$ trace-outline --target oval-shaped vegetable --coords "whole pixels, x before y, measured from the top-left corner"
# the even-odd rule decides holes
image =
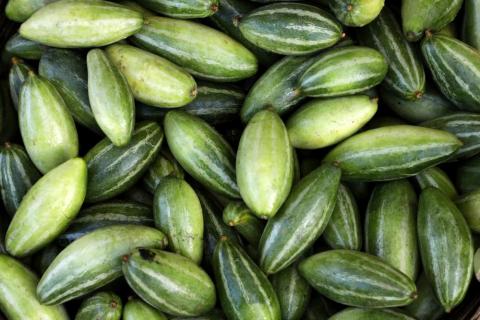
[[[154,204],[154,217],[156,227],[166,234],[168,238],[170,249],[175,252],[190,259],[196,263],[200,264],[203,252],[203,235],[204,227],[201,204],[195,192],[189,184],[183,180],[173,177],[164,179],[155,191]]]
[[[330,165],[322,165],[304,178],[294,187],[287,200],[277,215],[269,220],[261,237],[259,248],[261,268],[268,274],[275,273],[289,266],[307,250],[319,238],[326,226],[334,210],[341,173],[339,169]]]
[[[137,225],[154,226],[154,221],[151,207],[135,202],[117,201],[113,201],[94,205],[86,209],[82,209],[76,218],[72,222],[67,230],[57,238],[59,242],[67,244],[72,242],[88,233],[107,226],[125,224],[130,225],[134,224]]]
[[[434,119],[457,111],[458,109],[448,100],[433,86],[427,84],[425,91],[422,96],[414,100],[405,99],[388,90],[381,88],[380,93],[382,102],[401,118],[413,123],[417,123]]]
[[[312,97],[329,97],[353,94],[369,89],[379,84],[386,76],[388,69],[388,65],[383,55],[376,50],[370,48],[357,46],[348,46],[331,49],[315,58],[315,62],[308,68],[300,78],[298,83],[301,94]],[[356,77],[351,77],[353,73]]]
[[[214,29],[195,22],[162,17],[147,17],[143,28],[131,38],[134,43],[179,65],[195,76],[213,81],[228,82],[233,82],[253,76],[257,71],[257,59],[249,50],[232,38]]]
[[[5,209],[10,216],[13,216],[17,210],[23,197],[35,182],[40,178],[40,174],[26,153],[25,149],[22,146],[14,144],[7,143],[2,147],[0,147],[0,187],[1,195]]]
[[[277,295],[279,301],[282,317],[285,320],[297,320],[301,319],[310,301],[311,289],[307,281],[299,275],[296,264],[289,267],[271,276],[271,281],[272,285]]]
[[[462,0],[406,0],[402,2],[401,10],[403,31],[409,41],[416,41],[420,39],[425,31],[438,31],[453,21],[461,7],[463,2]]]
[[[462,143],[453,135],[447,132],[434,129],[405,125],[395,125],[369,130],[356,135],[346,140],[337,146],[324,157],[324,162],[333,163],[342,169],[342,178],[348,181],[372,181],[393,180],[414,175],[423,170],[446,160],[461,147]]]
[[[178,0],[174,2],[167,0],[140,0],[139,3],[147,8],[166,16],[184,19],[200,18],[204,18],[215,14],[218,10],[219,5],[218,0]]]
[[[293,156],[287,130],[280,117],[274,111],[264,110],[259,112],[251,119],[243,132],[237,152],[236,167],[238,185],[243,200],[253,213],[264,220],[273,217],[287,197],[291,189],[293,178]]]
[[[402,273],[376,257],[368,254],[349,250],[331,250],[314,255],[302,261],[299,265],[299,272],[316,290],[326,297],[336,302],[351,306],[374,308],[380,308],[409,305],[417,296],[415,284],[412,280]]]
[[[116,44],[111,46],[107,47],[106,52],[108,57],[124,75],[135,98],[140,101],[154,107],[179,107],[190,103],[197,95],[196,83],[192,76],[171,62],[158,56],[132,46],[121,44]]]
[[[400,26],[391,10],[387,6],[374,21],[361,30],[358,34],[359,41],[364,45],[371,47],[379,51],[385,58],[388,64],[389,68],[387,75],[382,84],[385,88],[406,99],[413,100],[420,98],[425,90],[425,74],[422,63],[413,45],[408,42],[403,34]]]
[[[385,309],[384,310],[378,309],[367,309],[347,308],[328,319],[331,320],[415,320],[407,315],[391,310]]]
[[[420,125],[449,132],[455,135],[463,144],[461,148],[457,151],[453,157],[454,159],[463,158],[468,158],[475,155],[480,152],[480,115],[472,113],[464,113],[459,112],[452,114],[443,116],[423,123]]]
[[[376,186],[371,196],[368,204],[365,222],[365,251],[369,253],[377,256],[393,267],[402,272],[415,282],[420,264],[418,255],[416,221],[417,199],[414,189],[407,180],[397,180],[381,184]]]
[[[464,195],[455,201],[455,203],[460,211],[461,211],[467,222],[471,230],[477,233],[480,233],[480,189],[478,189],[465,195]]]
[[[422,191],[419,201],[418,218],[417,226],[420,251],[425,274],[432,285],[435,293],[443,308],[448,312],[462,301],[468,288],[473,272],[473,241],[466,221],[462,214],[451,200],[438,189],[430,187]]]
[[[91,109],[89,100],[87,66],[84,56],[73,50],[50,48],[45,51],[39,63],[39,74],[52,82],[58,90],[70,112],[75,120],[86,127],[95,132],[100,132],[100,131]]]
[[[453,200],[458,196],[457,192],[455,187],[446,173],[441,169],[437,167],[433,167],[422,171],[414,177],[422,190],[428,187],[434,187],[444,192],[446,196]]]
[[[122,315],[122,302],[119,296],[111,292],[100,292],[87,299],[83,301],[75,317],[75,320],[90,320],[94,319],[109,320],[120,320]]]
[[[11,20],[18,22],[22,22],[26,20],[35,12],[47,4],[56,0],[9,0],[5,8],[5,13],[7,17]]]
[[[306,149],[316,149],[326,147],[334,144],[352,135],[360,129],[373,117],[376,112],[378,107],[377,103],[378,99],[371,99],[367,96],[363,95],[326,99],[319,99],[311,100],[290,116],[286,124],[291,143],[295,148]]]
[[[309,56],[288,56],[283,58],[273,65],[257,80],[249,91],[247,95],[240,111],[240,115],[243,122],[247,122],[258,112],[265,109],[272,108],[280,115],[286,113],[299,102],[305,98],[300,94],[297,83],[299,78],[303,73],[315,60]]]
[[[357,27],[361,27],[368,24],[374,20],[380,13],[384,5],[384,0],[334,0],[332,1],[328,1],[328,5],[335,15],[344,25],[348,26]]]
[[[243,36],[248,40],[257,46],[271,52],[286,55],[299,55],[311,53],[332,46],[340,40],[344,35],[342,32],[342,26],[329,13],[318,7],[306,4],[296,3],[277,3],[261,7],[249,13],[240,20],[239,28]]]
[[[10,69],[9,76],[10,96],[14,107],[18,112],[18,107],[20,91],[22,86],[28,77],[28,74],[33,71],[31,67],[24,63],[23,61],[13,57],[12,60],[12,66]]]
[[[217,288],[222,308],[226,315],[230,319],[244,320],[255,319],[262,319],[281,320],[281,311],[278,299],[274,290],[270,282],[266,276],[243,250],[226,237],[222,237],[217,244],[214,254],[213,261],[214,270]]]
[[[360,220],[359,210],[355,199],[349,188],[345,184],[340,184],[338,189],[335,207],[333,211],[330,219],[323,233],[323,239],[332,249],[339,249],[360,250],[362,246],[362,224]]]
[[[141,248],[135,250],[129,255],[124,258],[124,262],[122,267],[123,273],[129,285],[142,299],[161,311],[171,315],[184,316],[197,316],[205,313],[209,311],[214,307],[216,300],[215,286],[208,274],[204,271],[191,260],[180,255],[164,251],[152,249]]]
[[[34,74],[30,73],[22,88],[20,96],[19,117],[20,130],[24,144],[29,155],[34,164],[42,173],[46,173],[60,164],[78,155],[78,138],[74,122],[66,107],[62,98],[53,85],[45,79]]]
[[[102,130],[115,146],[123,146],[129,143],[135,124],[135,106],[133,96],[125,78],[109,60],[103,50],[99,49],[92,49],[87,56],[88,78],[88,94],[91,105],[92,111],[96,121]]]
[[[123,320],[167,320],[166,316],[162,313],[141,300],[137,298],[131,298],[126,304],[123,310]]]
[[[161,128],[156,122],[146,121],[137,124],[135,130],[129,143],[122,147],[116,147],[107,137],[101,141],[96,145],[86,154],[85,158],[88,168],[88,184],[86,202],[96,202],[109,199],[127,190],[137,182],[155,159],[160,149],[163,139],[163,132]]]
[[[29,59],[36,60],[40,59],[42,55],[46,48],[47,47],[37,42],[26,39],[21,36],[16,32],[5,44],[5,51],[13,56],[18,57],[24,59]]]
[[[36,12],[26,21],[21,25],[19,31],[22,36],[26,38],[49,46],[63,48],[91,47],[102,46],[110,44],[126,38],[139,30],[143,24],[143,18],[142,14],[121,5],[106,1],[100,0],[76,1],[78,0],[60,0],[47,5]]]
[[[416,285],[417,286],[418,298],[416,299],[410,304],[404,308],[407,314],[411,315],[416,319],[423,319],[436,320],[440,318],[444,313],[443,308],[438,301],[432,288],[425,275],[422,273],[419,278]]]
[[[46,320],[68,320],[69,318],[65,310],[62,305],[52,306],[47,306],[40,303],[37,299],[35,290],[38,282],[38,279],[36,275],[15,259],[0,253],[0,268],[2,271],[0,274],[0,305],[0,310],[11,320],[39,319]]]
[[[443,35],[437,35],[427,34],[421,45],[423,55],[431,71],[435,81],[444,95],[458,107],[463,110],[478,112],[480,109],[480,53],[475,49],[456,39]]]
[[[462,35],[462,40],[476,49],[480,49],[480,13],[479,15],[480,7],[480,2],[477,0],[468,0],[464,1],[464,7],[465,7],[463,20]]]
[[[37,288],[37,294],[40,302],[47,305],[58,304],[89,293],[107,284],[121,276],[122,272],[122,257],[138,247],[163,248],[167,245],[167,237],[160,231],[150,227],[135,225],[117,225],[98,229],[78,239],[65,248],[55,259],[42,276]]]
[[[235,177],[235,153],[227,142],[215,129],[199,118],[182,111],[175,111],[167,112],[164,122],[166,138],[170,149],[176,160],[180,163],[184,170],[202,184],[212,190],[228,197],[235,198],[239,198],[239,192]]]
[[[263,222],[254,215],[246,205],[242,202],[230,202],[225,208],[223,212],[223,219],[224,223],[232,227],[246,239],[249,243],[255,247],[257,247],[262,233],[264,228]]]
[[[61,248],[57,245],[55,243],[51,243],[46,247],[33,256],[33,267],[38,274],[43,274],[51,263],[60,252],[62,248]]]
[[[53,169],[34,184],[24,197],[9,226],[6,236],[6,247],[8,252],[15,256],[26,256],[40,249],[53,240],[64,231],[80,210],[86,195],[87,181],[87,169],[85,161],[79,158],[74,158]]]
[[[175,177],[180,179],[184,179],[184,172],[182,168],[175,158],[171,154],[164,146],[160,151],[156,159],[149,167],[146,173],[143,177],[143,182],[146,188],[150,193],[154,193],[158,185],[162,183],[163,180],[169,177]]]
[[[456,176],[455,185],[461,194],[468,193],[480,188],[480,156],[476,156],[466,161],[461,162],[457,165],[456,172]]]

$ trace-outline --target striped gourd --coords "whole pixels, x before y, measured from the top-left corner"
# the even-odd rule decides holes
[[[91,47],[104,46],[126,38],[139,30],[143,24],[143,18],[142,14],[115,3],[99,0],[80,1],[72,0],[64,0],[51,3],[37,11],[26,21],[21,25],[19,31],[22,36],[28,39],[36,41],[52,47],[67,48]]]
[[[245,38],[239,30],[239,21],[246,15],[257,7],[252,3],[248,1],[238,0],[219,0],[219,4],[218,11],[213,15],[208,18],[222,31],[241,43],[253,53],[257,58],[260,64],[264,66],[269,66],[277,59],[277,55],[260,48],[256,46]]]
[[[376,50],[370,48],[357,46],[348,46],[331,49],[319,55],[315,58],[315,62],[308,68],[300,78],[298,82],[300,92],[305,96],[316,97],[330,97],[346,95],[358,93],[378,85],[386,76],[388,69],[388,65],[382,54]],[[357,75],[352,79],[352,74]]]
[[[453,21],[461,7],[464,0],[402,0],[401,12],[403,32],[409,41],[416,41],[421,38],[425,31],[438,31]]]
[[[62,248],[54,243],[51,243],[46,247],[33,256],[32,266],[38,274],[43,274],[55,258],[60,252]]]
[[[167,320],[167,317],[162,313],[151,306],[144,302],[140,299],[136,298],[129,298],[129,301],[125,305],[123,311],[123,320]]]
[[[297,320],[301,319],[309,303],[311,294],[311,288],[306,280],[301,277],[297,269],[297,265],[295,264],[271,276],[271,282],[279,301],[282,317],[285,320]]]
[[[157,309],[170,315],[185,316],[197,316],[205,313],[211,310],[215,305],[216,299],[215,286],[208,274],[204,271],[191,260],[180,255],[164,251],[152,249],[141,248],[135,250],[129,255],[124,257],[122,269],[125,278],[129,285],[139,297]]]
[[[270,67],[254,84],[247,95],[240,111],[240,115],[243,122],[247,122],[259,111],[264,109],[273,108],[277,113],[281,115],[289,111],[299,102],[305,98],[299,93],[297,85],[298,79],[314,60],[309,56],[288,56],[283,58]]]
[[[256,216],[265,219],[273,217],[289,194],[293,180],[293,158],[292,149],[286,128],[281,119],[274,111],[264,110],[257,113],[249,122],[242,134],[237,153],[236,164],[236,171],[238,186],[243,200]]]
[[[168,0],[140,0],[139,3],[147,8],[159,13],[163,15],[183,19],[204,18],[215,14],[218,10],[219,4],[219,0],[178,0],[174,1]]]
[[[480,248],[475,251],[473,266],[475,274],[477,281],[480,281]]]
[[[366,131],[351,137],[338,145],[326,155],[323,161],[329,163],[333,163],[342,169],[342,178],[348,181],[375,181],[392,180],[415,175],[419,172],[429,167],[434,166],[446,160],[460,148],[462,144],[455,136],[447,132],[428,128],[405,125],[397,125],[383,127]]]
[[[465,7],[463,20],[462,33],[462,40],[466,43],[477,49],[480,49],[480,1],[476,0],[464,0],[464,7]]]
[[[135,105],[133,95],[124,76],[120,72],[107,57],[104,51],[100,49],[91,49],[87,55],[88,85],[88,95],[94,117],[96,122],[106,136],[111,140],[113,144],[120,147],[127,145],[131,138],[135,123]]]
[[[328,319],[331,320],[414,320],[414,319],[404,314],[392,310],[384,309],[369,309],[351,308],[347,308]]]
[[[259,247],[260,259],[260,265],[267,274],[275,273],[289,266],[307,250],[319,238],[326,226],[334,210],[341,172],[337,167],[326,164],[313,171],[300,181],[293,189],[279,213],[268,221],[261,238]]]
[[[78,239],[62,250],[45,272],[40,280],[37,289],[38,298],[42,304],[50,305],[65,302],[92,292],[116,279],[122,275],[122,257],[138,247],[163,248],[167,245],[167,237],[160,231],[150,227],[135,225],[117,225],[98,229]]]
[[[26,20],[35,12],[50,2],[56,1],[54,0],[9,0],[5,8],[5,13],[7,17],[11,20],[18,22],[22,22]]]
[[[10,224],[5,238],[7,251],[14,256],[25,256],[37,251],[55,239],[63,232],[78,213],[85,199],[87,184],[87,170],[85,161],[80,158],[74,158],[56,167],[41,178],[31,187],[22,200]]]
[[[455,185],[461,194],[468,193],[475,190],[480,188],[480,156],[476,156],[466,161],[463,161],[459,163],[456,169]]]
[[[414,100],[405,99],[382,87],[380,91],[381,101],[396,114],[401,117],[401,118],[413,123],[417,123],[434,119],[457,111],[458,110],[453,103],[446,99],[433,85],[427,85],[425,91],[422,96]]]
[[[175,158],[171,154],[164,145],[160,151],[156,159],[149,167],[147,171],[143,177],[143,183],[146,188],[149,192],[153,194],[158,185],[167,177],[175,177],[180,179],[184,179],[184,172],[182,168]]]
[[[347,250],[330,250],[312,256],[302,261],[299,265],[300,274],[319,292],[326,297],[336,302],[350,306],[369,308],[382,308],[409,305],[417,296],[415,283],[401,272],[374,256],[362,252]]]
[[[130,141],[126,146],[121,147],[117,147],[107,138],[105,138],[95,145],[85,156],[88,168],[88,184],[86,202],[96,202],[109,199],[127,190],[137,182],[142,176],[149,166],[155,159],[160,149],[163,139],[163,132],[161,128],[156,122],[146,121],[137,124]]]
[[[156,14],[150,10],[146,8],[141,4],[140,5],[139,1],[129,0],[121,0],[116,2],[130,9],[138,12],[143,14],[144,17],[153,16],[157,15]]]
[[[448,176],[443,170],[438,167],[433,167],[422,171],[415,176],[415,179],[422,190],[428,187],[435,187],[444,192],[446,196],[453,200],[458,196],[456,189],[452,182]]]
[[[62,305],[52,306],[47,306],[40,303],[37,298],[35,290],[38,282],[37,276],[22,264],[13,258],[0,253],[0,268],[2,271],[0,274],[0,310],[11,320],[41,319],[44,320],[68,320],[69,318],[63,306]]]
[[[416,194],[411,184],[406,180],[397,180],[377,185],[373,191],[367,208],[365,222],[365,251],[380,258],[393,267],[402,272],[415,282],[420,264],[418,255],[416,221],[417,199]]]
[[[196,83],[192,76],[183,69],[169,61],[159,56],[129,45],[121,44],[115,44],[106,48],[106,52],[108,57],[115,66],[123,73],[134,96],[138,101],[154,107],[160,107],[171,108],[183,106],[191,102],[197,96],[197,88]]]
[[[358,33],[358,37],[361,44],[378,50],[385,58],[389,66],[387,75],[382,84],[385,88],[406,99],[413,100],[420,98],[425,90],[425,74],[422,63],[413,45],[408,42],[403,34],[400,26],[391,10],[386,6],[377,18]]]
[[[417,224],[420,252],[425,273],[434,290],[437,298],[447,313],[462,301],[469,286],[473,272],[472,268],[473,262],[473,243],[471,234],[466,221],[462,214],[451,200],[440,190],[431,187],[422,191],[419,201],[418,218]]]
[[[424,273],[422,273],[419,278],[416,284],[417,288],[418,296],[412,303],[404,308],[405,312],[410,315],[416,319],[423,319],[436,320],[440,318],[444,313],[443,307],[441,306],[436,297],[429,282]]]
[[[315,99],[308,102],[302,106],[288,118],[286,124],[290,140],[293,147],[303,149],[317,149],[326,147],[337,143],[352,135],[363,127],[376,113],[378,106],[377,104],[378,98],[372,99],[365,95],[357,95],[353,96],[325,99]]]
[[[90,320],[94,319],[109,320],[120,320],[122,315],[122,302],[119,296],[111,292],[99,292],[94,295],[83,301],[75,317],[75,320]]]
[[[78,142],[78,137],[74,122],[62,98],[55,88],[49,81],[42,77],[36,75],[31,72],[28,77],[23,86],[20,94],[19,117],[19,123],[21,135],[28,154],[35,165],[42,173],[46,173],[57,166],[66,161],[77,156],[79,147]]]
[[[10,69],[9,76],[10,96],[14,107],[18,112],[18,106],[20,91],[23,84],[27,78],[29,73],[33,71],[31,67],[23,62],[23,61],[14,57],[12,59],[12,66]]]
[[[83,55],[75,51],[66,49],[48,48],[42,56],[39,63],[39,74],[52,82],[60,94],[73,117],[77,122],[90,129],[96,132],[100,132],[99,128],[92,112],[90,105],[88,93],[88,85],[87,64]]]
[[[343,36],[341,24],[332,16],[326,11],[316,6],[298,3],[276,3],[261,7],[249,13],[240,20],[239,28],[243,36],[249,41],[259,47],[272,52],[285,55],[300,55],[312,53],[332,46],[340,40]]]
[[[170,249],[175,252],[190,259],[195,263],[200,264],[203,253],[203,241],[204,225],[201,204],[193,188],[184,180],[173,177],[164,179],[155,192],[153,209],[154,211],[155,226],[167,235]]]
[[[355,199],[349,188],[345,184],[340,184],[338,189],[335,207],[331,217],[323,233],[323,239],[332,249],[341,249],[360,250],[362,246],[362,224],[360,220],[359,210]]]
[[[40,174],[28,156],[24,148],[20,145],[5,143],[4,147],[0,147],[0,187],[1,195],[5,209],[10,216],[13,216],[18,208],[23,197],[35,182],[40,178]]]
[[[326,1],[331,9],[335,15],[344,25],[348,26],[357,27],[361,27],[370,23],[379,15],[384,5],[385,0],[333,0],[331,1]]]
[[[40,59],[42,55],[46,48],[47,47],[37,42],[26,39],[21,36],[16,32],[5,44],[5,51],[11,55],[19,58],[26,59],[36,60]]]
[[[469,158],[479,153],[480,151],[480,115],[472,113],[462,113],[458,112],[450,115],[446,115],[423,123],[420,125],[427,127],[447,131],[455,135],[463,144],[461,148],[457,151],[453,157],[454,159],[463,158]]]
[[[131,38],[135,44],[167,59],[184,68],[189,72],[199,78],[221,82],[232,82],[251,77],[257,72],[257,58],[246,48],[235,40],[217,30],[195,22],[162,17],[146,17],[144,27]]]
[[[461,109],[476,112],[480,110],[480,52],[460,41],[450,37],[442,35],[436,35],[428,34],[422,42],[422,52],[436,83],[445,96]]]
[[[238,201],[234,202],[230,202],[224,209],[223,214],[223,222],[228,225],[232,227],[244,238],[248,241],[248,243],[256,247],[257,247],[262,233],[264,228],[264,224],[262,220],[258,219],[243,202]]]
[[[215,250],[213,260],[214,271],[219,298],[223,309],[228,319],[243,320],[258,319],[281,320],[281,311],[278,299],[272,285],[264,273],[240,247],[226,237],[222,237],[219,241]]]
[[[239,198],[239,192],[235,176],[235,153],[228,143],[216,130],[201,119],[182,111],[175,110],[167,113],[164,121],[165,133],[169,148],[175,158],[181,165],[185,171],[202,184],[213,191],[228,197],[235,198]]]
[[[471,230],[476,233],[480,233],[480,189],[471,192],[460,197],[460,198],[456,199],[455,203],[460,211],[461,211]]]
[[[149,206],[135,202],[119,201],[118,200],[97,204],[81,210],[77,217],[72,222],[67,230],[63,234],[58,237],[58,241],[63,244],[68,244],[85,235],[97,229],[113,225],[130,224],[150,226],[154,225],[152,210]]]

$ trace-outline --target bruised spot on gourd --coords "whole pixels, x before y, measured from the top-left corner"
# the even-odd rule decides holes
[[[155,254],[151,251],[147,249],[139,249],[139,253],[142,259],[146,260],[147,261],[153,261],[155,256]]]

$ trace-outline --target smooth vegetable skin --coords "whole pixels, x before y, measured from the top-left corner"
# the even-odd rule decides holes
[[[418,218],[417,224],[420,252],[425,273],[434,290],[437,297],[446,312],[450,311],[463,300],[470,283],[473,273],[473,243],[471,234],[466,221],[462,214],[452,201],[438,189],[430,187],[422,191],[419,201]]]
[[[29,65],[25,64],[23,60],[13,57],[11,61],[12,65],[10,69],[9,76],[10,96],[14,107],[18,112],[19,97],[21,88],[28,77],[29,73],[33,70]]]
[[[139,3],[147,8],[159,13],[163,15],[182,19],[203,18],[213,15],[218,11],[219,5],[218,0],[179,0],[175,1],[163,0],[140,0]]]
[[[47,4],[56,0],[9,0],[5,8],[5,13],[7,17],[11,20],[18,22],[22,22],[26,20],[35,12]]]
[[[34,184],[24,197],[9,226],[6,236],[6,247],[8,252],[15,256],[25,256],[38,250],[58,237],[68,226],[78,213],[85,199],[87,184],[87,169],[85,161],[79,158],[74,158],[53,169]]]
[[[122,313],[122,302],[119,296],[111,292],[100,292],[83,301],[78,312],[75,317],[75,320],[90,320],[94,319],[111,320],[120,320]]]
[[[476,0],[465,0],[465,8],[463,20],[462,35],[462,40],[466,43],[477,49],[480,49],[480,1]]]
[[[302,261],[299,266],[300,273],[316,290],[329,299],[345,305],[368,308],[382,308],[408,305],[417,298],[415,283],[401,272],[374,256],[356,251],[344,250],[331,250],[314,255]]]
[[[129,298],[129,300],[126,304],[123,311],[123,320],[167,320],[166,316],[158,310],[152,307],[140,299],[136,298]]]
[[[443,308],[436,297],[431,285],[423,272],[419,277],[419,278],[416,284],[418,292],[418,298],[416,299],[410,304],[404,308],[406,313],[410,315],[416,319],[427,319],[436,320],[440,318],[444,313]]]
[[[464,193],[468,193],[474,191],[480,187],[480,156],[476,156],[466,161],[463,161],[458,164],[456,171],[455,185],[461,194]]]
[[[414,319],[404,314],[392,310],[384,309],[367,309],[347,308],[328,319],[331,320],[414,320]]]
[[[141,13],[129,9],[121,5],[101,0],[88,0],[84,1],[70,0],[61,0],[52,3],[35,12],[30,18],[21,25],[19,31],[22,36],[26,38],[49,46],[63,48],[73,48],[103,46],[113,43],[126,38],[139,30],[143,24],[143,17]]]
[[[384,5],[385,0],[330,0],[332,1],[327,1],[330,8],[338,19],[345,25],[355,27],[361,27],[368,24],[374,20],[380,13]]]
[[[474,191],[460,197],[460,198],[456,199],[455,203],[460,211],[461,211],[467,222],[469,227],[473,232],[480,233],[480,188]]]
[[[439,130],[407,125],[395,125],[369,130],[353,136],[338,145],[326,155],[323,162],[332,163],[342,169],[342,178],[348,181],[376,181],[393,180],[414,175],[426,168],[433,166],[446,160],[460,148],[462,144],[455,136],[447,132]]]
[[[0,268],[2,271],[0,274],[0,310],[11,320],[39,319],[46,320],[68,320],[69,318],[63,306],[62,305],[50,306],[43,305],[38,301],[35,290],[38,282],[38,277],[22,264],[13,258],[4,254],[0,254]]]
[[[422,190],[428,187],[434,187],[444,192],[446,196],[455,201],[458,195],[455,187],[447,174],[443,170],[438,167],[432,167],[424,170],[415,176],[416,181]]]

